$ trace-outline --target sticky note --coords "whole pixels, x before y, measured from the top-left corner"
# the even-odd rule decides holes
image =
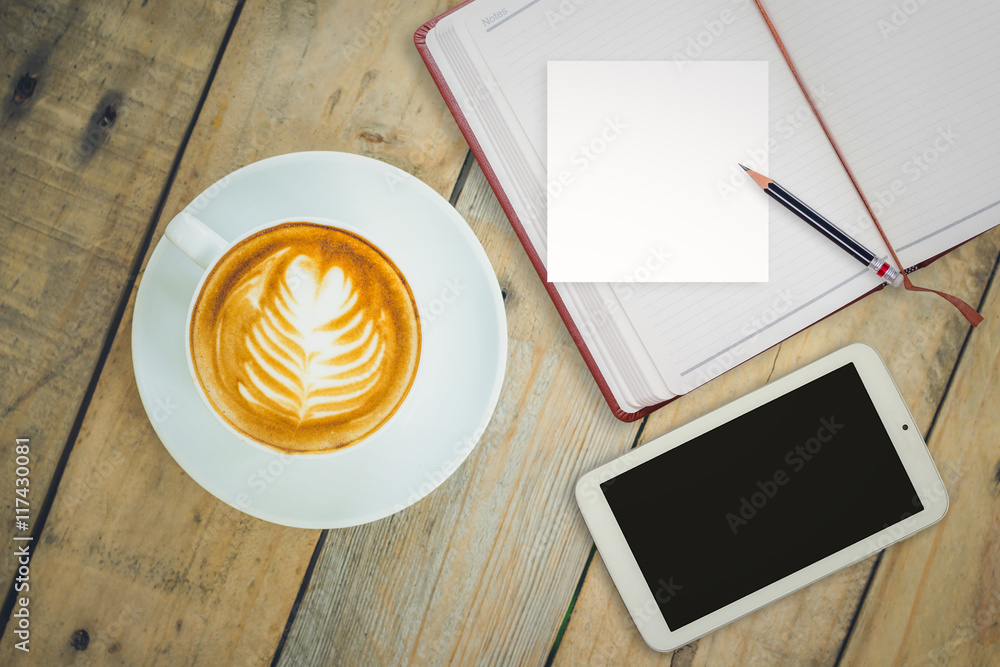
[[[768,277],[768,197],[757,188],[733,186],[733,173],[748,156],[759,156],[752,168],[767,174],[768,124],[768,63],[764,61],[610,62],[550,61],[547,70],[547,279],[554,282],[766,282]]]

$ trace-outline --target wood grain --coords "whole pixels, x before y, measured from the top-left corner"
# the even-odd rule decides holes
[[[32,502],[44,496],[106,342],[112,342],[31,565],[32,664],[269,664],[320,533],[275,527],[239,513],[209,496],[176,465],[156,438],[139,401],[133,380],[129,339],[134,295],[126,291],[145,233],[155,224],[154,243],[168,219],[214,180],[255,159],[298,150],[340,150],[376,157],[411,172],[448,196],[468,150],[412,45],[413,29],[457,2],[275,3],[253,0],[243,9],[158,221],[153,216],[236,3],[40,0],[0,6],[0,163],[5,186],[0,193],[0,452],[10,461],[15,436],[32,438]],[[458,205],[483,243],[505,289],[510,338],[507,378],[498,411],[477,450],[440,489],[404,512],[365,527],[330,532],[280,658],[281,664],[544,663],[593,544],[571,496],[578,475],[628,449],[639,426],[614,420],[477,167]],[[933,297],[885,291],[809,329],[650,417],[643,442],[851,341],[869,342],[883,353],[922,429],[945,398],[930,444],[952,496],[951,513],[939,526],[887,551],[846,648],[845,664],[996,664],[1000,596],[996,469],[998,336],[990,321],[974,333],[949,386],[967,328],[948,305]],[[833,664],[871,572],[872,562],[861,563],[671,654],[656,655],[641,642],[596,554],[555,659],[560,664]],[[920,282],[977,301],[1000,246],[998,229],[917,274]],[[0,664],[24,664],[8,630],[0,640]],[[8,548],[0,561],[8,584],[16,561]],[[130,296],[120,327],[111,328],[116,305]],[[994,285],[984,312],[994,320],[998,296]]]
[[[873,558],[840,572],[670,654],[659,654],[646,647],[621,601],[598,553],[589,571],[556,656],[556,664],[654,664],[675,661],[683,665],[741,664],[833,664],[871,571]],[[884,290],[841,311],[651,415],[641,439],[646,442],[851,342],[866,342],[878,350],[889,367],[918,425],[925,434],[944,393],[968,327],[945,301],[931,296]],[[1000,249],[1000,230],[993,230],[919,272],[919,284],[950,289],[972,303],[977,303]],[[987,323],[974,333],[975,337],[996,341],[1000,334]],[[871,597],[871,605],[877,609],[882,600]],[[947,474],[950,462],[942,465],[942,475]],[[998,312],[986,307],[987,318]],[[889,664],[863,661],[856,664]]]
[[[614,419],[477,165],[472,171],[457,206],[483,244],[504,290],[509,332],[509,359],[499,406],[480,444],[452,478],[422,501],[394,517],[368,526],[330,533],[281,658],[281,665],[445,663],[540,664],[545,660],[591,547],[571,493],[576,478],[605,458],[628,449],[639,426]]]
[[[0,7],[0,74],[4,89],[0,98],[0,246],[0,388],[0,458],[12,471],[14,438],[30,438],[30,517],[37,518],[100,354],[133,265],[228,24],[234,2],[186,2],[146,6],[122,0],[86,4],[55,0],[38,4],[3,3]],[[14,563],[6,554],[1,561],[4,590],[8,589]],[[14,522],[5,520],[0,528],[0,542],[9,543]],[[13,494],[5,494],[1,501],[5,517],[13,516]]]
[[[946,518],[921,534],[886,551],[845,652],[845,664],[956,665],[1000,665],[1000,461],[1000,400],[996,391],[1000,382],[1000,336],[997,332],[997,315],[1000,311],[1000,280],[994,279],[983,309],[989,321],[972,334],[928,443],[949,495],[950,505]]]
[[[36,664],[270,664],[320,532],[287,529],[247,517],[215,500],[179,468],[156,438],[139,400],[132,373],[130,337],[133,304],[130,300],[71,455],[32,567],[31,614],[39,642],[31,647]],[[343,150],[373,155],[416,173],[447,197],[468,151],[437,92],[422,79],[423,68],[412,45],[412,31],[419,22],[446,9],[438,2],[420,2],[406,5],[390,0],[381,3],[323,6],[253,2],[244,7],[178,171],[156,231],[154,243],[170,217],[207,186],[239,165],[274,154],[307,149]],[[362,47],[352,48],[356,28],[391,24],[391,30],[375,30]],[[13,664],[12,634],[0,638],[0,664]],[[80,290],[72,307],[99,308]],[[141,158],[126,163],[135,179],[143,178]],[[79,651],[70,644],[83,630],[90,641]],[[101,252],[108,252],[120,231],[102,239]],[[184,23],[189,34],[178,36],[182,46],[200,32]],[[88,261],[89,252],[72,252],[73,261]],[[116,201],[125,207],[129,199],[122,194]],[[115,215],[106,224],[113,231]]]
[[[248,3],[216,77],[205,111],[205,120],[189,145],[186,157],[191,171],[182,173],[167,203],[166,213],[176,212],[200,191],[235,168],[272,155],[307,150],[337,150],[377,158],[413,174],[447,197],[462,166],[467,146],[413,46],[413,32],[424,20],[448,9],[446,2],[426,0],[405,4],[397,0],[382,0],[370,3],[288,4],[277,6]]]

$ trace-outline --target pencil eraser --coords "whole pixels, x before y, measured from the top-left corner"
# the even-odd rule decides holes
[[[896,276],[890,284],[894,287],[899,287],[903,286],[904,280],[904,273],[900,272]]]

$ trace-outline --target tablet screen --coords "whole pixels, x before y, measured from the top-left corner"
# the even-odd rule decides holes
[[[658,456],[600,485],[669,629],[675,630],[923,510],[922,506],[853,363],[848,363],[832,372]]]

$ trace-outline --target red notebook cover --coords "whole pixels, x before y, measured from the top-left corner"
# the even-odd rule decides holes
[[[426,43],[426,37],[440,20],[475,0],[467,0],[422,25],[414,34],[414,43],[483,172],[548,293],[613,413],[620,420],[630,422],[640,419],[678,398],[678,396],[634,412],[627,412],[619,405],[580,332],[554,285],[546,280],[545,268],[538,255],[473,131],[459,106],[456,98],[445,80]],[[919,264],[908,272],[924,267],[955,248],[950,249]],[[842,307],[842,309],[883,288],[879,286]],[[841,309],[824,316],[820,321]]]

